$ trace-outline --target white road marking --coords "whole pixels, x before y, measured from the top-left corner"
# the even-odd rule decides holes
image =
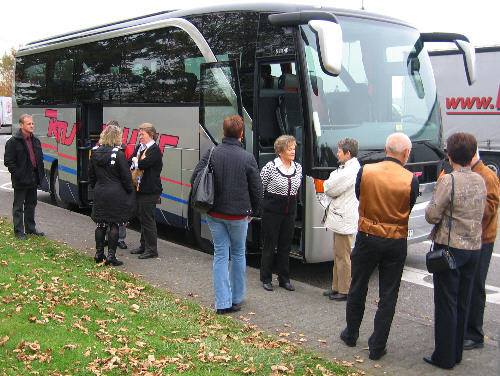
[[[429,272],[423,270],[410,267],[405,267],[403,273],[402,280],[419,285],[431,288],[433,288],[432,278],[432,274],[428,273]],[[500,288],[490,285],[486,285],[486,302],[494,304],[500,304]]]

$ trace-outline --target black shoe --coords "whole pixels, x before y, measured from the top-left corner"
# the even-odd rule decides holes
[[[241,310],[241,305],[232,305],[231,307],[222,309],[217,309],[216,312],[219,315],[225,314],[227,313],[236,312]]]
[[[334,295],[330,295],[329,298],[331,300],[342,301],[346,301],[347,299],[347,294],[338,293]]]
[[[44,232],[40,232],[36,230],[32,232],[28,232],[26,233],[30,235],[41,236],[45,236]]]
[[[330,296],[334,295],[338,293],[338,291],[330,289],[331,290],[326,290],[323,292],[323,296]]]
[[[120,249],[126,249],[128,248],[126,244],[123,240],[122,240],[117,243],[119,244],[117,244]]]
[[[340,338],[347,346],[351,347],[355,347],[357,339],[353,339],[353,338],[348,336],[347,328],[346,328],[341,332],[340,337]]]
[[[473,340],[465,340],[464,342],[463,349],[465,350],[469,350],[483,348],[484,346],[484,342],[477,342]]]
[[[386,354],[387,352],[386,348],[381,349],[383,350],[370,350],[369,355],[369,359],[374,360],[378,360]]]
[[[115,258],[117,257],[108,257],[106,260],[106,265],[118,266],[123,265],[123,262]]]
[[[134,249],[129,252],[132,254],[142,254],[144,253],[144,249],[138,248]]]
[[[439,368],[446,369],[452,369],[453,367],[454,366],[448,367],[447,367],[440,365],[433,360],[431,356],[426,356],[422,358],[424,359],[423,360],[429,364],[430,364]]]
[[[274,287],[273,289],[273,286],[271,282],[267,283],[263,283],[263,288],[267,291],[273,291]]]
[[[281,283],[280,281],[279,286],[289,291],[295,291],[295,287],[289,282],[287,282]]]
[[[23,233],[21,234],[15,234],[15,236],[17,239],[26,240],[28,239],[26,235]]]
[[[96,263],[100,263],[104,261],[105,259],[106,261],[106,258],[104,254],[104,252],[98,252],[100,251],[96,252],[95,257],[94,255],[94,259]]]
[[[143,253],[138,256],[139,259],[145,259],[154,258],[158,257],[158,253],[153,253],[149,252],[147,253]]]

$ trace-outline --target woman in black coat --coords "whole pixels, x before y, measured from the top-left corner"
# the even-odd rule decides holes
[[[91,217],[98,224],[95,231],[96,253],[94,258],[97,263],[104,261],[108,264],[116,266],[124,264],[116,258],[116,250],[119,235],[118,226],[125,224],[134,215],[135,205],[135,194],[130,171],[124,152],[121,148],[122,140],[122,131],[117,125],[108,125],[101,134],[98,145],[93,148],[90,161],[89,174],[90,183],[94,194],[94,203]],[[108,247],[108,257],[104,257],[104,246],[106,231],[109,226]]]

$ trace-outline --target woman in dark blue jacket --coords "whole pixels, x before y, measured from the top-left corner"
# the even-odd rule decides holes
[[[223,121],[223,131],[224,137],[221,144],[215,147],[211,156],[210,165],[214,175],[214,186],[215,192],[213,209],[208,212],[207,219],[214,243],[213,282],[215,297],[215,304],[217,315],[240,310],[245,292],[245,280],[246,264],[245,251],[248,223],[253,215],[258,213],[262,190],[262,186],[256,161],[253,155],[245,150],[241,142],[243,135],[243,119],[239,116],[230,116]],[[207,163],[210,151],[208,151],[199,162],[192,175],[191,184],[195,181],[196,177],[203,169]],[[231,269],[228,273],[229,248],[231,252]]]

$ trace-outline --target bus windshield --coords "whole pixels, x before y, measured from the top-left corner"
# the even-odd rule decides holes
[[[343,53],[341,74],[333,76],[322,69],[318,51],[317,36],[308,25],[301,26],[301,33],[305,51],[308,72],[313,124],[313,166],[320,167],[337,166],[336,152],[338,140],[349,136],[358,140],[360,149],[359,158],[384,148],[386,137],[396,131],[403,131],[414,141],[423,141],[439,146],[441,123],[435,85],[430,60],[421,40],[418,31],[409,27],[390,23],[343,17],[340,21],[343,33]]]

